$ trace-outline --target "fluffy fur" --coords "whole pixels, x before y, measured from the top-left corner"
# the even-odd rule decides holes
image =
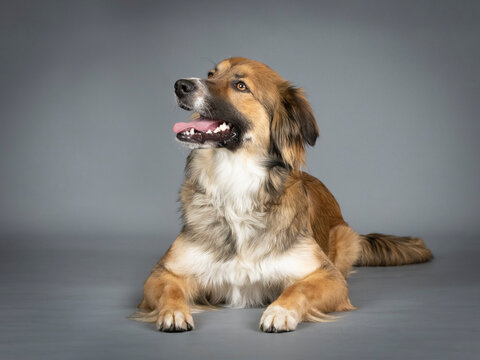
[[[318,135],[318,128],[311,108],[302,91],[293,86],[264,64],[243,58],[230,58],[221,62],[209,72],[208,79],[183,79],[176,83],[177,100],[182,108],[195,111],[204,121],[223,120],[232,127],[224,136],[202,138],[203,134],[191,135],[179,134],[176,138],[193,148],[187,160],[185,180],[181,192],[183,228],[171,247],[154,268],[144,286],[144,297],[133,319],[155,322],[160,331],[186,331],[195,328],[190,311],[200,305],[240,307],[269,305],[260,320],[260,329],[267,332],[292,331],[300,321],[326,321],[330,319],[327,313],[354,309],[349,300],[346,278],[354,265],[396,265],[427,261],[433,256],[420,239],[377,234],[359,235],[345,222],[335,198],[320,181],[299,169],[305,161],[305,145],[314,145]]]

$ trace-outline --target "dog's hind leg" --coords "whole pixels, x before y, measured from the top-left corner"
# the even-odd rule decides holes
[[[349,301],[347,284],[343,276],[330,262],[326,262],[324,265],[306,277],[294,283],[285,290],[276,301],[273,302],[264,312],[260,322],[260,329],[266,332],[280,332],[291,331],[295,329],[299,322],[304,321],[328,321],[335,318],[325,313],[340,311],[346,311],[355,309]]]
[[[329,233],[329,258],[332,262],[342,274],[346,278],[349,274],[354,263],[356,262],[360,255],[361,250],[360,237],[350,226],[341,224],[343,225],[338,225],[332,228]]]

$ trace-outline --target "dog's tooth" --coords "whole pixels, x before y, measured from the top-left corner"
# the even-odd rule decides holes
[[[217,127],[214,131],[214,133],[217,133],[221,131],[219,127]]]
[[[212,132],[209,128],[209,131],[208,129],[206,133],[208,134],[212,134]]]
[[[191,128],[190,133],[190,135],[193,135],[194,133],[194,128]]]

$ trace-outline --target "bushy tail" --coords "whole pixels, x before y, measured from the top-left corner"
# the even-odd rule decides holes
[[[360,235],[361,252],[355,266],[384,266],[401,265],[425,262],[433,258],[433,254],[426,246],[422,239],[411,237],[401,237],[376,233],[365,235]]]

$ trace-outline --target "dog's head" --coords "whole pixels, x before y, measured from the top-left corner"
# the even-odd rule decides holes
[[[178,80],[175,84],[175,93],[180,107],[194,112],[193,120],[186,123],[177,123],[174,127],[178,140],[194,148],[225,148],[232,151],[244,149],[282,161],[290,167],[296,168],[305,162],[305,144],[313,146],[318,136],[318,127],[311,108],[302,91],[283,79],[274,71],[262,63],[244,58],[237,57],[224,60],[208,73],[208,79],[191,78]]]

